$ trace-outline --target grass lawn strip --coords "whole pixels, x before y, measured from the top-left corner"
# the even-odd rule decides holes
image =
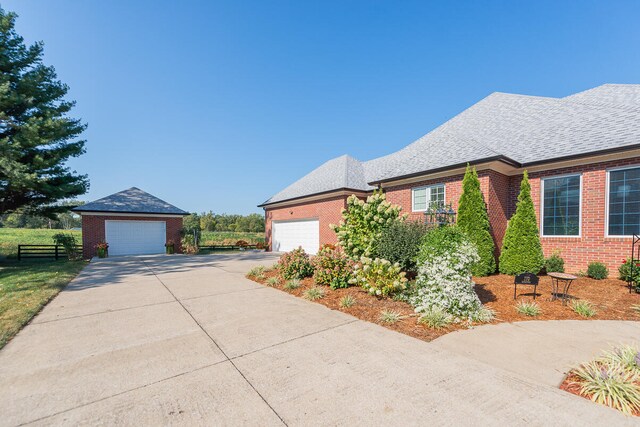
[[[82,261],[28,261],[16,262],[7,261],[0,263],[0,349],[4,346],[35,315],[77,275],[87,263]]]

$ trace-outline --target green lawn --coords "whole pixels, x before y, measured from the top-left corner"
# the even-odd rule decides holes
[[[15,258],[17,255],[17,249],[19,244],[53,244],[52,235],[59,233],[72,233],[75,237],[80,245],[82,241],[82,233],[78,230],[74,231],[70,230],[50,229],[27,229],[5,228],[0,228],[0,258],[5,257]]]
[[[4,346],[30,319],[70,281],[75,277],[87,263],[82,261],[20,261],[0,260],[0,349]]]
[[[205,246],[217,244],[233,244],[239,240],[245,240],[250,244],[254,244],[258,242],[264,242],[264,232],[211,232],[203,231],[201,238],[201,245],[205,245]]]

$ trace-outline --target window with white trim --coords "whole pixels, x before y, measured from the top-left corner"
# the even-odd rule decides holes
[[[412,189],[412,209],[414,212],[425,211],[430,207],[434,205],[439,206],[444,206],[445,202],[445,188],[444,184],[434,185],[425,187],[421,187]]]
[[[615,236],[630,236],[634,234],[640,234],[640,168],[609,171],[608,218],[608,235]]]
[[[580,236],[580,230],[581,178],[581,174],[561,177],[548,178],[542,179],[542,232],[543,236]]]

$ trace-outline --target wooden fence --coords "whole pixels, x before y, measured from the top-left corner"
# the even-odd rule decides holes
[[[17,256],[18,260],[26,259],[45,258],[53,258],[57,260],[61,258],[67,258],[66,252],[63,246],[59,245],[18,245],[18,252]],[[77,245],[76,249],[79,254],[82,254],[82,245]]]

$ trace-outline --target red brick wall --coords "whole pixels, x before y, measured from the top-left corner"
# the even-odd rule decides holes
[[[95,244],[105,241],[105,220],[132,220],[155,221],[166,221],[166,240],[173,240],[176,244],[176,252],[181,253],[180,243],[181,239],[180,231],[182,227],[182,217],[149,217],[127,216],[110,216],[88,215],[82,215],[82,227],[83,255],[85,259],[93,258],[96,254]]]
[[[271,222],[276,221],[317,218],[319,220],[320,234],[320,245],[328,243],[336,244],[337,240],[335,232],[329,228],[330,224],[337,224],[341,219],[341,210],[346,207],[346,196],[339,196],[320,201],[305,203],[284,207],[265,210],[265,237],[270,251],[272,232]]]
[[[608,266],[611,277],[617,277],[617,270],[622,260],[630,255],[632,239],[621,237],[605,237],[606,195],[608,191],[606,184],[607,169],[627,166],[640,165],[640,158],[633,158],[624,160],[605,162],[589,165],[536,172],[529,175],[532,192],[532,197],[538,219],[538,224],[540,228],[540,216],[541,178],[576,173],[582,173],[582,190],[581,197],[582,212],[580,237],[541,237],[545,258],[558,250],[565,261],[565,271],[570,272],[586,271],[588,263],[592,261],[602,261]],[[510,193],[510,211],[515,211],[521,177],[512,177],[512,189]]]
[[[478,171],[481,189],[488,207],[488,213],[491,226],[491,231],[496,247],[496,256],[498,255],[506,229],[508,218],[507,210],[510,202],[509,193],[509,177],[494,171]],[[402,207],[402,212],[408,214],[409,220],[420,221],[425,221],[424,212],[412,212],[412,188],[438,184],[445,184],[445,202],[453,207],[457,211],[459,198],[462,192],[462,180],[464,175],[460,174],[455,176],[418,182],[394,187],[389,187],[385,189],[387,200]]]

